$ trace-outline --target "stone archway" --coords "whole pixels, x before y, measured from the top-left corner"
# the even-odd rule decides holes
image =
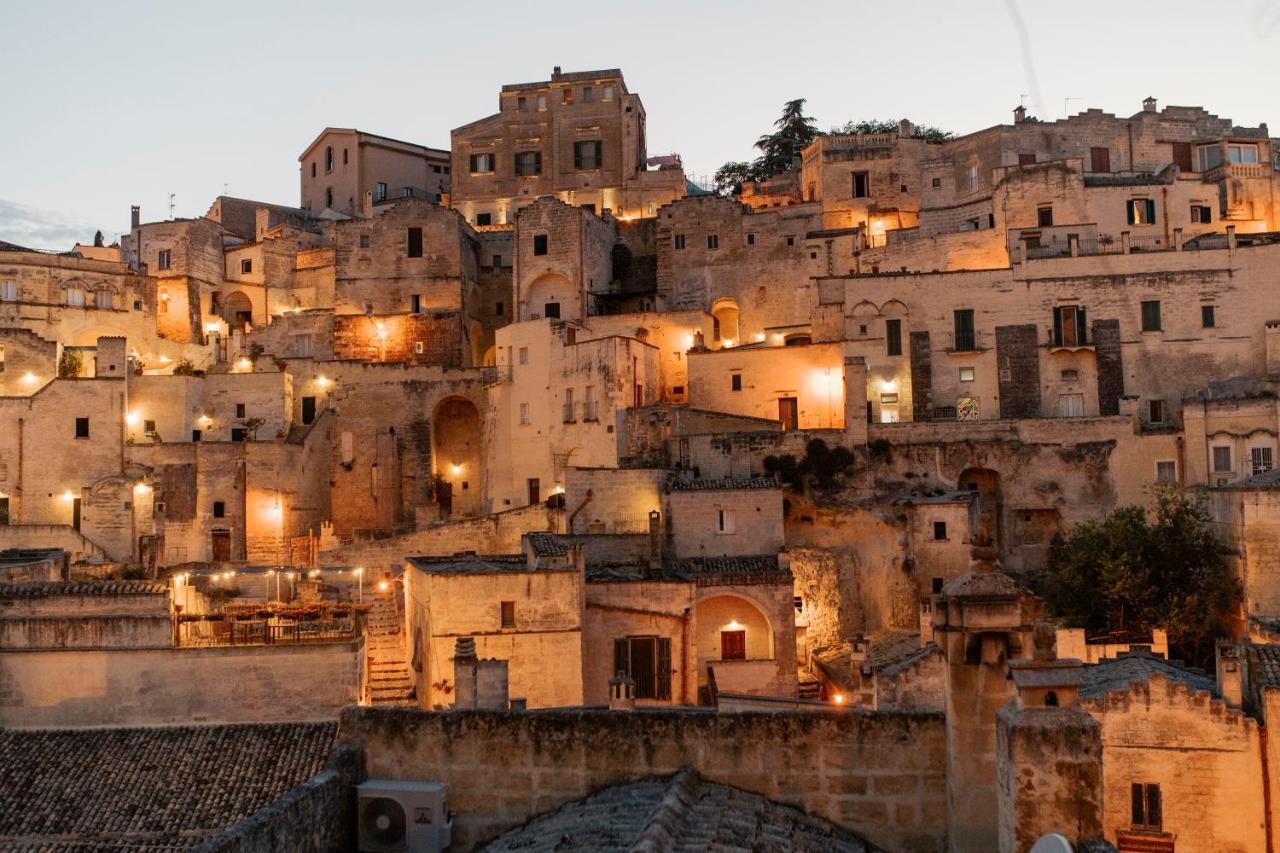
[[[431,424],[433,474],[439,478],[440,488],[437,493],[442,512],[454,517],[469,517],[479,515],[482,507],[483,423],[478,409],[472,401],[464,397],[450,396],[440,401],[433,410]]]
[[[1002,509],[1000,475],[994,470],[978,467],[970,467],[962,471],[957,481],[957,488],[977,493],[978,498],[975,507],[972,525],[974,529],[973,538],[976,543],[988,538],[991,545],[1000,548],[1002,539]]]
[[[568,278],[558,273],[546,273],[536,279],[523,290],[522,299],[521,319],[526,320],[547,318],[577,320],[581,315],[577,290]]]
[[[221,315],[229,328],[234,329],[245,330],[252,322],[253,313],[252,302],[248,296],[242,291],[237,290],[230,293],[223,301]]]
[[[740,310],[736,300],[729,298],[722,298],[715,301],[712,306],[713,328],[713,340],[720,345],[733,345],[741,343],[740,332]]]
[[[764,608],[758,603],[742,594],[718,591],[698,601],[695,607],[695,624],[698,682],[705,685],[709,666],[716,670],[717,683],[730,691],[755,693],[766,692],[776,673],[775,628]]]

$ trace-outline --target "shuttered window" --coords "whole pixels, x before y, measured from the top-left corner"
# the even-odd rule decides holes
[[[1082,346],[1087,343],[1086,311],[1082,306],[1060,306],[1053,309],[1054,336],[1053,340],[1054,346],[1063,347]]]
[[[886,341],[887,355],[892,356],[899,356],[902,354],[901,321],[896,319],[886,320]]]
[[[1162,807],[1160,787],[1156,784],[1131,783],[1131,817],[1133,827],[1137,829],[1158,830],[1162,829]]]
[[[1142,331],[1146,332],[1153,331],[1161,331],[1161,303],[1157,300],[1149,300],[1141,302],[1141,309]]]
[[[1127,203],[1127,223],[1133,225],[1150,225],[1155,223],[1156,213],[1155,201],[1151,199],[1130,199]]]
[[[976,339],[973,309],[960,309],[954,311],[954,351],[969,352],[976,350]]]
[[[579,170],[590,170],[602,168],[602,141],[598,140],[574,142],[574,169]]]
[[[422,229],[419,227],[411,227],[407,229],[407,256],[411,258],[421,258],[423,255],[423,240]]]
[[[541,152],[537,151],[530,151],[526,152],[520,152],[515,154],[515,174],[518,176],[537,176],[542,174],[542,169]]]

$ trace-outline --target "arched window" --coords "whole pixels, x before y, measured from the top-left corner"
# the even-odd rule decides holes
[[[327,146],[325,152],[325,169],[326,173],[332,172],[334,164],[333,151],[332,146]]]
[[[326,189],[326,207],[333,207],[333,199],[334,199],[332,186]]]

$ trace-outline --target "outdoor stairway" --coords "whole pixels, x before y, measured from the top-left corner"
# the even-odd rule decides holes
[[[820,682],[807,672],[802,671],[799,673],[798,694],[799,698],[816,700],[821,698],[821,686]]]
[[[414,706],[414,689],[400,627],[399,613],[393,594],[377,594],[370,608],[366,633],[366,659],[368,668],[370,701],[374,705],[386,706],[403,705]]]

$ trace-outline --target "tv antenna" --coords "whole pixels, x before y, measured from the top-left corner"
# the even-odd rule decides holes
[[[1065,98],[1064,99],[1064,104],[1063,117],[1067,119],[1070,115],[1069,108],[1069,101],[1082,100],[1084,97],[1076,96],[1070,96]]]
[[[172,192],[168,194],[169,206],[169,218],[170,220],[174,219],[176,201],[176,194]]]

